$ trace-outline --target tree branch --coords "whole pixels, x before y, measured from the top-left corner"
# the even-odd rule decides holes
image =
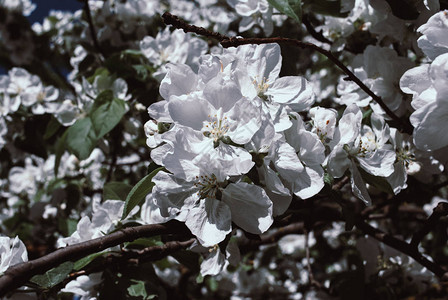
[[[361,220],[356,221],[356,225],[362,232],[391,247],[411,257],[420,264],[436,275],[438,277],[443,280],[448,280],[448,272],[442,268],[436,263],[429,260],[420,253],[413,247],[409,244],[386,233],[378,229],[373,227],[367,223]]]
[[[193,238],[185,241],[170,241],[161,246],[155,246],[149,247],[136,251],[123,252],[117,255],[111,254],[105,258],[107,266],[126,263],[131,263],[137,265],[143,262],[156,261],[176,252],[191,246],[196,239]],[[84,269],[70,274],[63,282],[52,288],[54,290],[61,290],[66,284],[80,276],[102,271],[104,271],[104,264],[100,264],[90,268]]]
[[[47,255],[34,260],[15,265],[6,270],[4,274],[0,279],[0,298],[8,292],[25,284],[32,276],[44,273],[50,269],[55,267],[66,261],[74,261],[93,253],[99,252],[103,250],[123,243],[132,241],[140,237],[149,237],[163,234],[180,233],[191,234],[184,224],[176,221],[171,221],[164,224],[146,225],[126,228],[110,234],[106,236],[61,248]]]
[[[267,235],[261,235],[259,240],[249,240],[246,242],[238,243],[239,248],[241,253],[246,253],[250,251],[258,250],[259,246],[263,245],[276,243],[278,241],[283,237],[289,234],[301,234],[305,233],[305,230],[303,222],[297,222],[278,229],[277,231],[271,234]]]
[[[86,14],[88,25],[89,23],[89,28],[91,36],[94,46],[99,53],[105,58],[106,56],[99,44],[97,38],[96,32],[93,23],[90,8],[88,2],[88,0],[84,0],[85,5],[84,6],[84,10]]]
[[[417,250],[418,246],[425,236],[439,223],[439,219],[444,216],[448,216],[448,202],[440,202],[433,210],[433,212],[429,218],[425,221],[425,223],[421,229],[414,234],[411,241],[410,246],[416,250]]]
[[[247,44],[265,44],[270,43],[287,44],[302,48],[307,48],[318,52],[325,56],[337,66],[354,82],[378,104],[393,120],[402,125],[403,132],[412,133],[413,129],[411,125],[398,117],[384,102],[382,98],[378,96],[371,90],[351,71],[337,58],[329,51],[311,43],[304,42],[294,39],[280,37],[264,38],[241,38],[225,36],[216,32],[213,32],[201,27],[190,25],[176,16],[166,12],[162,16],[165,24],[173,26],[178,29],[183,29],[184,32],[191,32],[211,38],[217,39],[224,48],[235,47]]]

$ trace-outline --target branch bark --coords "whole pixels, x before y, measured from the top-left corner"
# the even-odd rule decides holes
[[[106,236],[61,248],[47,255],[34,260],[15,265],[9,268],[0,279],[0,298],[8,292],[25,284],[32,276],[44,273],[50,269],[55,267],[64,262],[69,261],[74,261],[93,253],[96,253],[108,248],[121,244],[125,242],[129,242],[141,237],[150,237],[164,234],[179,233],[191,234],[184,224],[176,221],[171,221],[164,224],[146,225],[126,228],[110,234]]]

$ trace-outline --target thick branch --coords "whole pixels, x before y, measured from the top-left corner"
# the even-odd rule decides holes
[[[448,279],[447,271],[442,268],[437,264],[429,260],[416,250],[411,245],[384,232],[378,229],[373,227],[367,223],[361,220],[356,221],[356,225],[362,232],[391,247],[411,257],[416,261],[433,273],[438,277],[444,280]]]
[[[371,90],[351,71],[337,58],[329,51],[311,43],[304,42],[294,39],[280,37],[264,38],[242,38],[230,37],[213,32],[201,27],[190,25],[176,16],[166,12],[162,16],[166,25],[172,25],[178,29],[182,29],[186,32],[191,32],[211,38],[217,39],[224,48],[233,47],[248,44],[265,44],[270,43],[287,44],[302,48],[306,48],[314,50],[320,53],[328,58],[346,74],[347,74],[348,78],[354,82],[376,102],[380,105],[383,110],[395,121],[403,126],[403,130],[408,133],[412,133],[412,128],[410,124],[402,120],[393,112],[389,108],[384,102],[382,98],[378,96]]]
[[[118,264],[129,264],[131,263],[135,265],[146,262],[159,260],[178,251],[185,249],[193,244],[196,239],[193,238],[186,241],[174,241],[168,242],[161,246],[154,246],[145,248],[141,250],[125,252],[117,255],[112,254],[105,258],[108,267]],[[71,281],[82,275],[86,275],[104,270],[104,263],[90,268],[84,269],[80,271],[72,273],[61,283],[52,289],[59,290]]]
[[[410,244],[416,251],[418,247],[418,246],[423,239],[438,223],[440,218],[448,215],[448,202],[440,202],[433,210],[433,212],[430,217],[426,220],[424,226],[418,231],[414,234]]]
[[[58,249],[58,250],[40,258],[27,262],[22,263],[9,268],[0,279],[0,297],[5,295],[8,292],[25,284],[32,276],[43,273],[67,261],[74,261],[93,253],[96,253],[108,248],[118,245],[125,242],[129,242],[141,237],[149,237],[163,234],[178,233],[184,233],[191,234],[184,224],[176,221],[171,221],[164,224],[146,225],[126,228],[110,234],[106,236]]]

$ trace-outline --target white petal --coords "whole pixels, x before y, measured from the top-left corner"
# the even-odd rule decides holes
[[[276,169],[281,177],[286,180],[290,182],[294,182],[299,174],[303,171],[304,168],[302,163],[298,157],[296,153],[295,149],[288,144],[281,141],[276,153],[276,158],[274,162]]]
[[[343,149],[343,145],[337,145],[330,154],[328,158],[328,170],[331,175],[337,178],[342,177],[349,166],[350,165],[350,161],[348,158],[347,152]]]
[[[212,250],[209,255],[205,258],[201,264],[200,268],[200,272],[202,276],[211,275],[216,275],[220,273],[221,273],[224,268],[226,263],[224,254],[222,254],[219,248]]]
[[[295,195],[302,199],[306,199],[311,197],[319,193],[324,186],[324,172],[323,168],[319,165],[315,166],[307,167],[303,170],[294,183],[293,190]]]
[[[343,144],[348,144],[354,141],[358,136],[360,132],[362,118],[362,114],[359,108],[356,104],[351,104],[353,105],[348,106],[345,111],[339,122],[339,130],[341,134],[341,138],[340,143]]]
[[[178,64],[168,64],[167,66],[168,72],[164,78],[161,82],[159,91],[161,96],[167,101],[172,95],[178,96],[189,93],[195,90],[197,83],[197,76],[191,69],[188,65]]]
[[[229,207],[223,202],[215,199],[207,198],[201,200],[198,206],[191,208],[187,216],[185,224],[190,230],[199,240],[204,247],[210,247],[223,241],[227,234],[231,233],[231,213]]]
[[[372,156],[368,157],[358,157],[358,161],[361,167],[372,175],[386,177],[392,174],[394,170],[393,164],[394,164],[396,157],[395,151],[386,149],[377,149]]]
[[[200,131],[204,125],[203,124],[204,121],[208,121],[210,118],[208,117],[213,111],[209,104],[206,100],[193,96],[185,99],[181,99],[173,95],[167,105],[168,110],[171,117],[174,122],[184,126],[190,127],[195,130]]]
[[[351,164],[350,163],[351,180],[351,184],[352,190],[356,197],[363,201],[366,205],[370,205],[372,204],[371,199],[368,193],[365,182],[362,178],[360,173],[356,165],[353,160],[350,160]]]
[[[291,105],[295,106],[293,107],[294,111],[302,111],[308,109],[314,102],[314,94],[311,86],[304,78],[297,76],[284,76],[286,77],[278,78],[269,88],[265,95],[271,95],[274,102]]]
[[[236,184],[232,183],[227,186],[223,192],[223,200],[230,208],[232,215],[232,221],[246,231],[255,234],[260,234],[266,231],[270,227],[273,222],[272,213],[272,202],[261,187],[241,182]]]

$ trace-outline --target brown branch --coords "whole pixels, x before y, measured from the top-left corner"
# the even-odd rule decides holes
[[[417,262],[426,268],[433,273],[438,277],[443,280],[448,280],[448,272],[439,266],[438,264],[431,261],[425,257],[409,244],[386,233],[378,229],[373,227],[367,223],[361,220],[356,221],[356,226],[364,233],[389,246],[413,258]]]
[[[8,292],[25,284],[32,276],[44,273],[50,269],[55,267],[66,261],[74,261],[93,253],[99,252],[103,250],[123,243],[132,241],[140,237],[149,237],[163,234],[180,233],[191,234],[184,224],[176,221],[171,221],[164,224],[146,225],[126,228],[110,234],[106,236],[61,248],[47,255],[34,260],[15,265],[6,270],[4,274],[0,279],[0,297],[5,295]]]
[[[418,246],[425,236],[438,224],[441,217],[446,216],[448,215],[448,202],[440,202],[433,210],[433,212],[430,217],[426,220],[422,228],[414,234],[411,241],[410,246],[416,250],[417,250]]]
[[[302,17],[302,22],[305,26],[308,32],[312,37],[321,42],[324,43],[331,45],[334,43],[328,39],[323,35],[322,30],[319,32],[316,31],[316,30],[311,23],[310,17],[308,14],[304,14]]]
[[[276,243],[278,241],[283,237],[290,234],[301,234],[305,233],[305,230],[303,222],[299,222],[297,223],[293,223],[284,227],[280,228],[275,232],[271,234],[267,235],[261,235],[259,240],[249,240],[245,242],[238,243],[239,248],[241,253],[246,253],[252,251],[258,250],[259,246],[263,245]]]
[[[93,267],[84,269],[70,274],[63,282],[52,288],[54,290],[59,290],[71,281],[76,279],[77,277],[90,274],[104,270],[106,264],[108,267],[113,265],[130,264],[137,265],[141,263],[152,261],[156,261],[161,259],[176,252],[191,246],[196,239],[193,238],[186,241],[174,241],[168,242],[161,246],[155,246],[149,247],[136,251],[123,252],[117,255],[111,254],[105,258],[105,264],[98,264]]]
[[[351,71],[337,58],[329,51],[322,48],[314,44],[300,41],[295,39],[279,37],[265,38],[244,38],[230,37],[208,30],[204,28],[188,24],[176,16],[167,12],[162,15],[165,24],[173,26],[178,29],[183,29],[184,32],[191,32],[211,38],[217,39],[224,48],[235,47],[248,44],[265,44],[270,43],[287,44],[302,48],[311,49],[320,53],[325,56],[337,66],[354,82],[377,103],[381,106],[381,107],[393,120],[402,125],[403,130],[408,133],[412,133],[412,126],[398,117],[384,102],[382,98],[378,96],[371,90]]]

